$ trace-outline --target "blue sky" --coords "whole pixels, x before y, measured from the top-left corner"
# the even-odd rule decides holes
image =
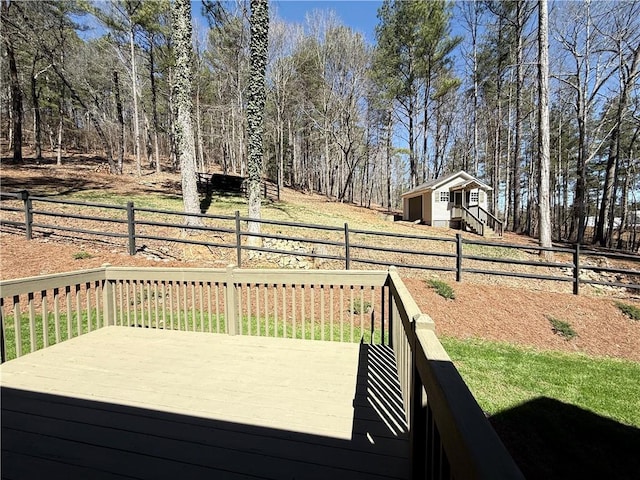
[[[381,1],[365,0],[328,0],[324,1],[310,0],[274,0],[270,5],[273,10],[276,11],[279,17],[289,22],[304,23],[306,14],[314,10],[333,10],[337,15],[344,25],[348,26],[359,32],[363,33],[366,39],[369,43],[373,43],[375,38],[375,27],[378,22],[377,15],[377,11],[382,3]]]

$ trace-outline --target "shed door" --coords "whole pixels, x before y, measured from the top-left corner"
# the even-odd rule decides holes
[[[416,196],[418,197],[409,198],[409,221],[422,220],[422,196]]]

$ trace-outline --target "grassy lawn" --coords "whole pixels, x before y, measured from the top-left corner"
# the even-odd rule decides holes
[[[318,322],[313,323],[307,319],[303,325],[299,318],[295,325],[289,320],[285,323],[272,317],[260,320],[259,325],[256,318],[244,316],[240,327],[242,334],[273,337],[346,342],[361,342],[370,343],[373,334],[373,343],[381,343],[381,333],[379,327],[372,332],[369,327],[352,326],[346,319],[341,326],[339,319],[335,319],[332,326],[328,320],[324,325]],[[224,315],[217,316],[213,312],[210,320],[208,312],[190,311],[186,316],[175,311],[173,317],[173,329],[189,331],[208,332],[210,327],[212,332],[226,333],[226,325]],[[128,319],[125,312],[121,320],[119,313],[116,314],[116,322],[153,328],[163,325],[160,313],[156,324],[155,312],[136,310],[130,309]],[[79,322],[76,314],[72,313],[70,337],[75,337],[98,328],[97,314],[94,310],[91,314],[91,324],[88,317],[83,311]],[[16,343],[13,316],[6,316],[4,329],[6,354],[7,361],[16,358]],[[21,343],[23,356],[31,351],[31,329],[28,315],[23,315],[21,322]],[[35,315],[35,337],[36,351],[44,347],[44,327],[41,315]],[[60,313],[59,336],[61,341],[67,340],[69,331],[66,313]],[[56,326],[51,314],[47,326],[47,337],[49,346],[56,344]],[[168,311],[165,317],[166,328],[171,329],[170,317]]]
[[[536,351],[511,345],[477,340],[461,340],[445,338],[442,343],[481,406],[491,417],[491,421],[527,478],[635,478],[640,469],[640,460],[637,449],[640,444],[640,364],[621,360],[588,357],[584,355]]]

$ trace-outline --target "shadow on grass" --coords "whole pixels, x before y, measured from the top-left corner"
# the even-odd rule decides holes
[[[640,471],[640,457],[637,452],[640,445],[640,429],[628,426],[578,407],[545,397],[541,397],[495,415],[490,418],[492,424],[527,479],[565,479],[569,478],[590,479],[637,479]]]

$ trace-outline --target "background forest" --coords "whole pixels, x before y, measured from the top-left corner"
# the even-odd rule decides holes
[[[271,8],[264,122],[264,175],[280,184],[348,202],[398,208],[402,192],[432,178],[463,168],[494,187],[491,210],[505,220],[507,230],[537,236],[539,170],[538,123],[538,1],[403,2],[386,0],[380,4],[358,2],[353,8],[378,8],[378,24],[373,44],[327,9],[312,11],[303,24],[285,22]],[[176,151],[175,54],[168,0],[38,1],[1,0],[2,26],[0,109],[3,160],[23,161],[23,146],[39,160],[47,150],[62,164],[68,151],[104,154],[115,174],[122,174],[124,158],[134,158],[134,173],[177,169]],[[553,239],[593,243],[616,248],[637,249],[636,230],[640,224],[640,182],[638,154],[640,147],[640,3],[633,1],[549,2],[550,138],[550,202]],[[194,22],[192,76],[197,170],[247,174],[247,113],[250,61],[250,14],[248,1],[193,3]]]

